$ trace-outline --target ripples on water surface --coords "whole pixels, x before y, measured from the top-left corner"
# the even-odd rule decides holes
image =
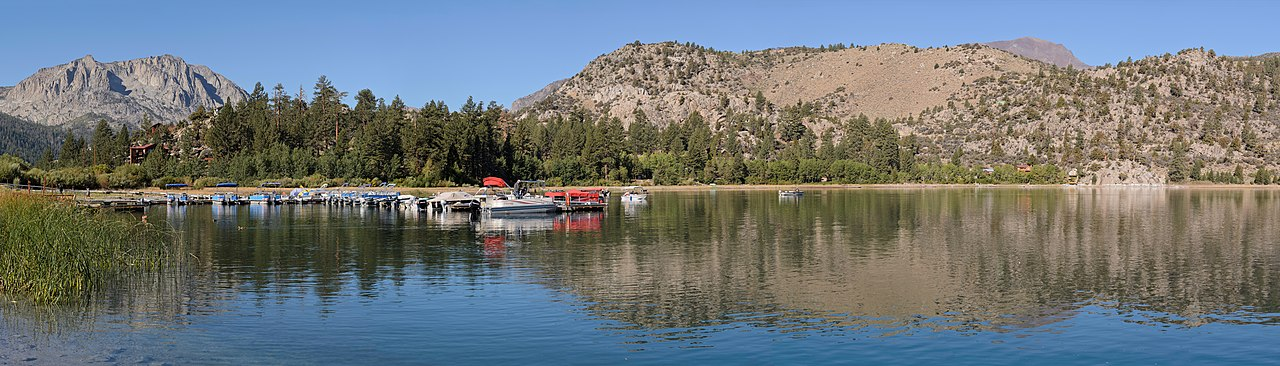
[[[160,274],[119,280],[119,290],[97,296],[88,304],[38,308],[5,300],[0,317],[0,363],[67,364],[85,363],[266,364],[501,363],[598,364],[628,361],[644,363],[807,363],[822,362],[1012,364],[1272,363],[1280,354],[1273,342],[1280,334],[1279,191],[1253,190],[1117,189],[958,189],[813,191],[799,200],[779,199],[774,192],[656,193],[649,204],[612,204],[607,212],[496,219],[371,209],[316,206],[155,208],[149,214],[179,229],[181,261]]]

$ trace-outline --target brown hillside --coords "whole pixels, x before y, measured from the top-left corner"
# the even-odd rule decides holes
[[[659,127],[683,120],[695,111],[703,115],[714,131],[737,134],[738,151],[769,151],[773,139],[811,151],[841,141],[851,128],[850,119],[861,114],[890,120],[901,135],[910,136],[924,162],[956,162],[964,165],[1049,163],[1080,172],[1085,182],[1163,184],[1171,169],[1186,177],[1201,172],[1218,175],[1193,179],[1224,181],[1222,173],[1235,175],[1228,180],[1247,182],[1258,168],[1280,169],[1280,57],[1227,58],[1201,48],[1082,70],[1061,68],[982,45],[924,49],[894,44],[860,47],[788,48],[738,53],[724,52],[688,44],[664,43],[645,45],[632,44],[598,58],[545,99],[519,112],[522,117],[552,118],[576,111],[633,121],[638,110]],[[811,140],[802,140],[795,132],[797,122],[809,128]]]
[[[791,105],[797,102],[816,103],[825,114],[843,117],[865,114],[872,117],[898,118],[914,114],[924,109],[945,104],[946,99],[974,80],[1011,72],[1031,72],[1045,65],[1009,53],[978,45],[925,49],[895,44],[846,48],[789,48],[739,53],[723,52],[693,45],[669,42],[643,45],[632,44],[595,59],[546,98],[524,111],[522,115],[548,118],[582,108],[594,113],[616,117],[629,124],[638,109],[659,125],[681,120],[696,110],[713,121],[722,120],[728,111],[758,110],[772,116],[771,107],[757,105],[754,97],[758,92],[772,105]]]

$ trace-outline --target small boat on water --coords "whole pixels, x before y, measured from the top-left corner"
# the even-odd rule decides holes
[[[779,190],[779,197],[783,197],[798,198],[804,196],[804,191],[798,189],[786,190]]]
[[[419,200],[416,196],[406,194],[402,194],[397,197],[396,203],[397,207],[404,209],[407,208],[416,208],[417,204]]]
[[[186,205],[192,203],[192,199],[186,192],[181,194],[165,194],[166,202],[170,205]]]
[[[319,203],[324,201],[323,192],[324,191],[311,189],[295,188],[288,195],[283,198],[286,203],[308,204],[313,203]]]
[[[498,181],[505,185],[501,178],[490,177],[483,179],[486,185],[477,196],[484,196],[480,202],[480,208],[487,213],[498,214],[546,213],[560,210],[552,199],[542,196],[540,190],[545,189],[546,183],[540,180],[534,181],[519,180],[509,193],[502,190],[502,187],[497,185]]]
[[[599,188],[589,188],[587,189],[577,189],[565,191],[553,191],[545,193],[545,197],[550,198],[563,211],[599,211],[604,210],[607,206],[604,190]]]
[[[256,204],[260,204],[273,205],[283,203],[280,195],[275,193],[269,192],[258,192],[251,194],[248,198],[249,203]]]
[[[425,210],[446,211],[471,211],[479,208],[479,203],[476,197],[469,193],[460,191],[454,191],[450,192],[444,192],[430,198],[419,199],[418,204],[419,209]]]
[[[219,193],[215,193],[210,197],[211,203],[219,205],[236,205],[242,203],[239,196],[233,193],[220,192]]]
[[[401,195],[399,192],[383,191],[373,191],[360,194],[355,200],[355,204],[366,206],[389,206],[397,203]]]
[[[647,190],[642,187],[638,186],[630,186],[623,188],[627,190],[621,197],[621,202],[646,202],[649,194]]]

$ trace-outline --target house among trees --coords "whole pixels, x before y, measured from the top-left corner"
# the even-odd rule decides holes
[[[1025,164],[1020,164],[1016,167],[1018,172],[1023,173],[1029,173],[1033,170],[1032,169],[1031,165]]]
[[[129,148],[129,158],[128,162],[134,164],[140,164],[146,157],[156,146],[154,143],[143,144],[145,145],[131,146]]]

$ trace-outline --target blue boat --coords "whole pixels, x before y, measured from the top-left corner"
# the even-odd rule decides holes
[[[170,205],[186,205],[191,203],[190,197],[185,193],[181,194],[165,194],[166,202]]]
[[[232,182],[223,182],[215,184],[215,187],[222,188],[238,187],[238,183]]]
[[[400,197],[400,192],[382,191],[375,191],[373,192],[367,192],[360,194],[356,201],[357,204],[369,206],[385,205],[394,204]]]
[[[258,192],[249,196],[248,201],[255,204],[265,204],[269,205],[281,203],[281,198],[279,194],[268,192]]]
[[[235,205],[241,203],[239,196],[233,193],[216,193],[211,196],[211,200],[214,204],[225,205]]]

